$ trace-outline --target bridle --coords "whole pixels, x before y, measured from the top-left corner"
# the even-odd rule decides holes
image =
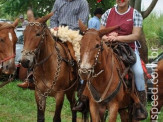
[[[22,53],[23,57],[24,56],[34,55],[34,58],[36,58],[36,55],[39,55],[41,47],[45,39],[45,32],[47,28],[46,24],[44,24],[37,22],[29,22],[27,26],[38,26],[43,27],[41,34],[40,33],[41,39],[36,49],[32,50],[27,50],[23,49],[21,53]],[[51,55],[46,58],[42,60],[44,61],[40,61],[43,62],[41,64],[45,62]],[[35,60],[36,62],[36,59],[34,59]],[[40,63],[35,63],[38,64]]]
[[[36,55],[40,50],[41,46],[44,41],[45,35],[46,25],[38,22],[29,22],[27,26],[42,26],[43,28],[42,32],[40,36],[41,36],[41,40],[38,45],[36,49],[28,51],[28,50],[23,49],[22,54],[23,52],[25,57],[26,56],[33,54],[31,55]]]
[[[88,79],[94,77],[96,77],[101,74],[104,70],[101,70],[97,73],[95,73],[95,68],[98,63],[99,63],[99,57],[101,52],[102,54],[103,48],[103,42],[101,39],[100,44],[98,48],[97,47],[98,51],[95,57],[94,63],[91,68],[87,69],[86,68],[82,69],[80,68],[80,64],[81,62],[79,58],[78,64],[79,68],[78,73],[79,71],[79,77],[81,73],[85,74],[89,74],[87,76]],[[85,31],[84,35],[86,33]],[[87,31],[89,30],[88,28]]]
[[[10,56],[3,59],[0,59],[0,69],[3,68],[3,63],[13,58],[15,58],[16,54],[15,56],[15,52],[14,54]],[[0,27],[0,31],[1,30],[11,27],[9,28],[13,28],[15,27],[10,24],[6,23],[6,24]]]

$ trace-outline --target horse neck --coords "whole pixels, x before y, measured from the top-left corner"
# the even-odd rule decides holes
[[[108,47],[104,47],[104,49],[102,53],[101,54],[101,58],[100,63],[97,64],[95,68],[95,72],[97,73],[102,70],[104,70],[98,77],[94,78],[94,80],[92,82],[94,86],[99,86],[95,88],[100,92],[100,91],[103,92],[106,87],[110,81],[112,86],[112,84],[115,78],[116,74],[114,74],[116,70],[115,63],[115,59],[114,55],[112,51],[113,50],[109,48],[108,50]],[[113,79],[111,79],[111,75],[113,75]]]
[[[52,55],[52,53],[56,52],[54,51],[55,49],[54,50],[55,46],[55,41],[54,41],[52,36],[49,30],[48,31],[48,27],[47,30],[45,32],[45,37],[40,49],[40,53],[38,57],[38,62],[45,59],[46,58],[50,55]],[[48,58],[47,63],[49,60]]]

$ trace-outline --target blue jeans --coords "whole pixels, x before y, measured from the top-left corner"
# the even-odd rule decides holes
[[[137,59],[135,64],[131,67],[134,73],[135,79],[135,81],[136,87],[138,91],[142,91],[145,90],[145,86],[144,73],[141,63],[141,61],[138,50],[136,48],[135,52],[136,56]]]

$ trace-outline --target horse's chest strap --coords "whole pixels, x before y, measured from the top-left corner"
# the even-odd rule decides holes
[[[122,82],[120,80],[116,88],[109,96],[104,99],[103,98],[102,100],[100,95],[94,87],[89,81],[88,83],[88,87],[90,91],[92,96],[97,103],[102,103],[107,104],[109,102],[116,96],[120,89],[121,85]]]

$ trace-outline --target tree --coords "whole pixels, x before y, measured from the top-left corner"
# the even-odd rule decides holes
[[[14,20],[14,17],[19,15],[22,14],[26,14],[27,8],[30,7],[34,10],[35,16],[39,17],[44,15],[48,13],[52,10],[53,5],[55,1],[56,0],[0,0],[0,11],[1,17],[8,15],[10,15]],[[115,4],[115,0],[87,0],[89,4],[90,8],[91,15],[93,15],[94,10],[98,7],[100,7],[104,9],[105,12],[108,8],[110,8]],[[138,10],[142,15],[144,19],[149,15],[155,6],[158,0],[153,0],[150,5],[145,11],[141,11],[141,6],[142,0],[128,0],[130,1],[130,5],[134,8]],[[147,47],[144,33],[142,31],[142,34],[140,42],[141,43],[143,48],[142,47],[140,51],[141,57],[147,64],[148,60],[148,51]]]
[[[29,7],[33,9],[35,14],[37,17],[42,16],[50,12],[52,9],[53,3],[54,5],[54,0],[2,0],[4,1],[0,2],[1,6],[3,9],[2,8],[3,13],[5,13],[9,15],[14,17],[19,15],[22,14],[26,14],[26,12],[28,8]]]
[[[97,8],[102,8],[104,12],[108,9],[112,7],[115,3],[115,0],[87,0],[89,4],[90,10],[91,15],[93,16],[94,10]]]
[[[17,16],[21,14],[25,14],[26,12],[28,7],[32,8],[33,9],[36,16],[42,16],[48,13],[52,10],[53,5],[55,1],[56,0],[2,0],[0,3],[1,4],[3,9],[3,13],[9,14],[9,15],[13,16]],[[101,2],[97,2],[97,0],[88,0],[88,1],[90,8],[91,15],[93,15],[94,10],[98,7],[100,7],[104,9],[104,11],[113,6],[115,2],[115,0],[102,0]]]
[[[155,6],[158,1],[159,0],[153,0],[148,8],[144,11],[141,10],[141,6],[142,0],[130,0],[130,5],[134,8],[138,10],[142,15],[142,16],[144,20],[147,16],[148,18],[148,16],[151,12]],[[140,38],[140,43],[143,48],[141,48],[139,49],[140,55],[140,56],[146,64],[148,61],[148,48],[146,44],[145,34],[144,33],[142,28],[141,40]]]

